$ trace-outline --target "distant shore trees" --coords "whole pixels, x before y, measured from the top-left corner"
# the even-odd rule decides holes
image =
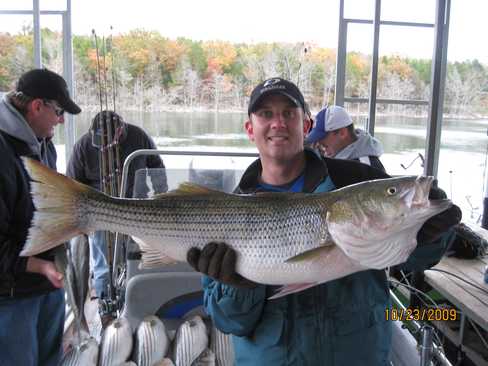
[[[281,76],[298,83],[313,110],[317,110],[326,103],[333,103],[334,97],[336,53],[334,49],[323,48],[313,44],[301,43],[270,43],[238,44],[222,41],[196,41],[184,38],[169,39],[154,31],[135,30],[106,39],[105,48],[99,47],[99,53],[104,60],[109,89],[113,86],[112,75],[116,77],[117,102],[121,109],[150,111],[174,109],[244,110],[249,93],[255,84],[268,77]],[[488,116],[488,67],[475,60],[448,63],[444,106],[447,114],[465,117]],[[431,60],[413,59],[392,55],[380,57],[378,84],[378,98],[410,99],[421,100],[429,99],[430,87]],[[20,74],[33,66],[32,30],[27,27],[17,34],[0,33],[0,91],[10,90]],[[87,109],[96,109],[100,106],[97,78],[97,65],[96,50],[92,37],[75,35],[73,39],[76,90],[77,100]],[[370,56],[350,51],[347,56],[346,83],[346,96],[367,97],[369,88]],[[42,54],[44,66],[62,72],[62,48],[61,33],[42,28]],[[378,105],[379,112],[401,114],[420,114],[428,112],[426,107],[411,107],[400,105]],[[353,106],[359,111],[367,111],[367,104]]]

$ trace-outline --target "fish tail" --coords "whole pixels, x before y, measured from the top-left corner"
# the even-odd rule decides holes
[[[50,169],[37,161],[26,157],[22,157],[25,167],[31,178],[31,192],[35,209],[34,216],[32,220],[27,239],[23,249],[20,254],[22,256],[31,256],[46,251],[59,245],[67,241],[72,237],[82,233],[79,227],[78,201],[82,193],[92,189]]]

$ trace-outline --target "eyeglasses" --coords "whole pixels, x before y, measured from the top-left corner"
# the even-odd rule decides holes
[[[46,105],[52,108],[56,115],[56,116],[60,117],[61,116],[65,113],[65,110],[56,105],[51,102],[47,100],[43,100],[44,105]]]

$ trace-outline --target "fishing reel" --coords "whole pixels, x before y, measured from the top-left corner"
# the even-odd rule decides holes
[[[123,304],[123,297],[120,293],[115,293],[115,296],[105,296],[99,299],[98,307],[98,311],[101,319],[111,318],[114,319],[118,317],[119,313],[122,308]]]
[[[118,308],[117,303],[119,301],[115,300],[115,301],[109,298],[102,298],[104,299],[99,299],[99,314],[102,319],[108,316],[115,318],[117,317]]]

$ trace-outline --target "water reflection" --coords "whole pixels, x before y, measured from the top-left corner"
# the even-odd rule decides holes
[[[130,111],[121,113],[127,121],[141,127],[156,140],[158,145],[162,147],[183,147],[198,146],[244,148],[251,148],[253,145],[246,136],[243,125],[248,116],[244,113],[206,112],[148,112],[144,113]],[[425,149],[426,135],[426,118],[421,118],[401,116],[377,116],[375,134],[382,142],[386,153],[398,153]],[[486,151],[486,130],[488,125],[487,121],[479,120],[463,120],[445,119],[440,147],[457,151],[470,151],[482,153]],[[77,139],[88,130],[94,112],[83,112],[76,118],[75,129],[75,135]],[[64,134],[62,130],[58,130],[55,139],[55,144],[64,144]],[[362,122],[356,120],[359,126],[364,127]]]

